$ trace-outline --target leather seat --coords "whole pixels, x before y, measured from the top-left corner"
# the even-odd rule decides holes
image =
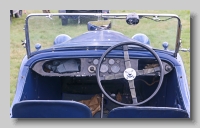
[[[12,109],[12,118],[88,118],[92,117],[92,114],[89,108],[85,105],[81,103],[74,101],[70,101],[52,100],[48,100],[50,101],[44,100],[30,100],[28,101],[23,101],[15,104]]]
[[[189,117],[187,112],[184,110],[176,108],[164,107],[135,107],[129,106],[127,107],[121,107],[115,108],[110,111],[108,115],[108,118],[187,118]]]

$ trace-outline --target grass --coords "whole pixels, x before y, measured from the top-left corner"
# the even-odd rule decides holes
[[[72,25],[64,27],[60,25],[61,23],[58,18],[54,18],[53,22],[47,18],[41,18],[41,22],[34,22],[34,18],[29,23],[33,25],[30,27],[31,31],[30,35],[31,41],[31,45],[33,45],[40,42],[42,44],[42,48],[44,48],[52,45],[54,38],[58,35],[62,33],[66,33],[72,37],[79,35],[88,30],[84,25],[78,25],[80,26]],[[12,18],[12,22],[10,25],[10,105],[12,101],[15,94],[17,79],[20,66],[21,62],[23,58],[26,54],[26,50],[21,44],[21,40],[25,40],[25,36],[23,28],[24,24],[24,20],[26,16],[25,14],[20,18]],[[140,20],[141,24],[138,24],[137,27],[133,26],[128,26],[120,21],[114,21],[112,28],[120,31],[129,37],[132,37],[135,33],[139,33],[141,29],[145,29],[145,33],[151,40],[153,46],[162,48],[160,40],[163,39],[168,39],[169,42],[173,42],[176,35],[175,33],[170,33],[174,30],[170,27],[171,23],[167,22],[161,25],[153,22],[148,20]],[[182,34],[181,32],[182,46],[184,48],[190,48],[190,11],[184,10],[133,10],[111,10],[110,12],[118,13],[119,12],[128,13],[126,12],[149,13],[170,13],[177,14],[180,18],[182,22]],[[186,72],[188,83],[190,85],[190,52],[179,52],[182,57],[184,64]],[[142,22],[151,22],[151,25],[157,26],[153,30],[147,28],[149,26],[143,27]],[[42,10],[27,10],[27,14],[37,12],[42,13]],[[44,26],[49,26],[53,26],[45,30],[40,28],[48,28]],[[162,28],[165,28],[165,31],[158,31]],[[51,10],[51,12],[58,12],[55,10]],[[74,29],[75,27],[76,31],[68,31]],[[170,45],[170,49],[175,46]],[[129,28],[126,30],[122,29],[124,28]],[[168,35],[168,37],[165,36]],[[35,49],[30,49],[33,50]]]

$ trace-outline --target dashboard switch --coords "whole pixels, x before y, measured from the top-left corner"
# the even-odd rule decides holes
[[[96,71],[96,67],[94,65],[90,65],[88,68],[88,70],[90,73],[94,73]]]

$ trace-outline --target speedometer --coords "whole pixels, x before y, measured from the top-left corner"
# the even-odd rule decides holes
[[[100,70],[100,72],[104,73],[108,71],[108,66],[106,64],[102,64]]]
[[[111,71],[114,73],[116,73],[120,71],[120,67],[118,65],[114,65],[111,67]]]

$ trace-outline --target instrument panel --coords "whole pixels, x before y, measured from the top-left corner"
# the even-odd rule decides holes
[[[125,68],[124,61],[124,59],[116,58],[104,58],[100,68],[100,76],[106,75],[107,74],[124,72]],[[91,73],[95,73],[96,71],[97,66],[99,63],[99,58],[95,58],[93,59],[92,59],[88,61],[86,59],[86,63],[87,61],[89,65],[88,68],[88,72]],[[136,59],[132,59],[131,62],[133,68],[137,68],[138,62],[138,60]]]
[[[40,74],[43,76],[64,76],[79,77],[92,76],[96,76],[97,65],[99,64],[99,58],[70,58],[68,59],[59,59],[49,60],[45,60],[38,62],[34,65],[32,69],[39,74]],[[125,69],[125,63],[123,58],[104,58],[100,68],[100,76],[102,77],[106,75],[112,74],[123,73]],[[130,59],[131,65],[133,69],[138,70],[145,68],[150,65],[157,62],[151,61],[147,61],[146,59],[142,61],[138,59]],[[165,70],[165,74],[171,71],[172,70],[172,66],[169,64],[165,62],[163,62],[163,66],[167,67],[167,70]],[[152,75],[154,74],[149,74]]]

